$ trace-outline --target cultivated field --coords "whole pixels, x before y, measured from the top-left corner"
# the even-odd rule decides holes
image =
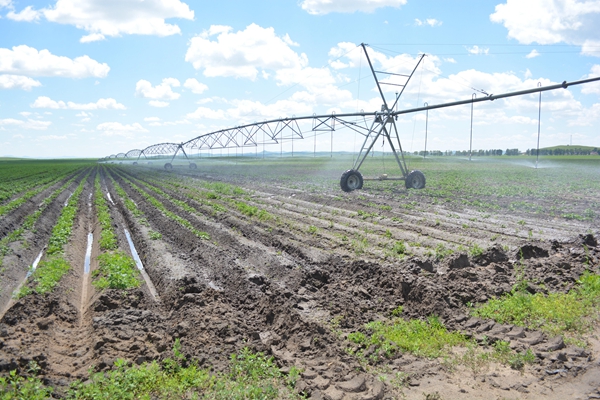
[[[327,157],[245,158],[200,158],[193,170],[181,159],[170,172],[163,169],[165,160],[99,164],[87,161],[0,161],[0,364],[2,393],[9,398],[19,390],[28,398],[51,396],[75,398],[264,398],[381,399],[600,398],[600,343],[596,338],[600,293],[599,259],[600,185],[600,157],[544,157],[536,170],[534,157],[431,158],[408,158],[410,168],[424,171],[428,183],[424,190],[406,190],[402,181],[366,181],[363,190],[346,193],[339,189],[339,175],[352,165],[352,156]],[[365,177],[396,173],[393,157],[370,157],[361,171]]]

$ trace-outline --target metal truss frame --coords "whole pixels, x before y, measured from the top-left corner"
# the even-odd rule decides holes
[[[204,134],[180,143],[162,143],[151,145],[142,150],[136,149],[103,158],[99,161],[118,159],[135,159],[165,156],[171,156],[170,163],[165,164],[166,169],[172,168],[171,163],[180,152],[189,160],[186,150],[193,151],[245,147],[255,147],[261,144],[276,144],[295,139],[304,139],[308,133],[331,132],[342,129],[350,129],[364,136],[365,138],[351,171],[357,172],[381,135],[389,143],[402,175],[398,180],[406,180],[410,173],[407,168],[396,124],[399,115],[499,99],[560,89],[566,89],[571,86],[600,81],[600,77],[591,78],[525,90],[494,95],[493,94],[478,98],[474,97],[466,100],[424,106],[416,108],[394,111],[400,97],[425,55],[421,56],[411,73],[407,75],[390,73],[374,70],[365,45],[361,44],[383,103],[380,111],[321,115],[282,118],[247,124]],[[387,103],[381,85],[393,85],[401,88],[391,108]],[[406,81],[402,84],[379,81],[378,74],[384,74],[403,77]],[[362,187],[362,175],[360,175],[360,184],[358,188]],[[195,164],[190,161],[190,167],[195,168]],[[303,130],[301,125],[309,127]]]

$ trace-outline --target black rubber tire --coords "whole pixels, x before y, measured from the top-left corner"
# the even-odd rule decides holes
[[[425,188],[426,182],[425,176],[421,171],[417,170],[412,170],[407,176],[405,181],[405,185],[407,189],[421,189]]]
[[[190,163],[189,166],[190,169],[197,169],[197,165],[194,163]]]
[[[363,185],[363,179],[362,175],[359,171],[353,170],[348,170],[343,173],[341,177],[340,182],[341,189],[345,192],[350,192],[356,190],[362,189]]]
[[[173,167],[171,163],[167,163],[164,165],[164,169],[168,171],[170,171],[174,168]]]

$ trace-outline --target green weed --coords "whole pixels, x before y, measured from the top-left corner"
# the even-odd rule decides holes
[[[476,257],[480,256],[484,253],[484,249],[482,248],[477,244],[473,244],[469,250],[469,255],[472,257]]]
[[[7,377],[0,377],[0,398],[3,400],[19,400],[23,399],[32,400],[41,400],[50,398],[54,388],[44,386],[43,382],[38,378],[34,376],[25,378],[17,374],[16,370],[12,370]]]
[[[404,256],[406,253],[406,246],[404,242],[402,241],[396,241],[393,246],[392,249],[393,254],[397,255],[398,256]]]
[[[149,238],[152,240],[158,240],[162,239],[162,234],[159,232],[151,230],[150,232],[149,230]]]
[[[588,332],[599,318],[596,308],[600,303],[600,276],[586,272],[578,280],[578,286],[568,293],[552,293],[545,295],[540,293],[530,294],[517,285],[512,292],[496,299],[492,299],[471,311],[474,315],[484,318],[489,318],[501,323],[509,323],[533,329],[539,329],[551,335],[568,334],[573,335]]]
[[[185,368],[179,364],[183,360],[178,357],[174,360],[168,359],[161,364],[155,362],[129,367],[124,360],[117,360],[114,369],[106,373],[99,373],[92,375],[89,383],[75,382],[68,394],[67,399],[125,399],[158,398],[230,399],[240,400],[245,399],[265,399],[294,398],[292,390],[301,372],[296,368],[291,369],[287,379],[283,377],[273,359],[260,353],[254,353],[246,348],[236,355],[231,356],[229,373],[212,373],[207,369],[201,369],[193,363]]]
[[[409,352],[418,356],[434,358],[445,354],[453,346],[467,344],[468,339],[458,332],[449,332],[442,324],[437,317],[431,316],[426,321],[418,320],[405,321],[401,318],[396,318],[389,322],[376,321],[366,324],[365,328],[371,333],[368,337],[360,332],[349,334],[348,339],[353,342],[366,347],[374,345],[378,351],[388,357],[400,351]]]

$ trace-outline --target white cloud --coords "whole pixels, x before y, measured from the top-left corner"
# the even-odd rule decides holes
[[[159,117],[147,117],[143,119],[145,120],[143,121],[148,122],[157,122],[161,120]]]
[[[172,88],[181,86],[179,80],[172,78],[164,78],[160,84],[154,87],[152,85],[148,80],[139,80],[136,84],[136,90],[135,92],[136,96],[157,100],[175,100],[179,98],[181,94],[173,92]]]
[[[221,120],[227,118],[226,113],[222,110],[214,110],[210,108],[204,107],[198,107],[193,113],[189,113],[185,116],[192,119],[201,119],[201,118]]]
[[[208,90],[208,86],[198,81],[194,78],[190,78],[185,81],[185,82],[183,86],[186,88],[190,89],[193,93],[197,94],[201,94],[205,91]]]
[[[592,82],[582,86],[581,92],[585,94],[596,94],[600,95],[600,82]],[[593,65],[590,71],[590,74],[585,77],[586,79],[591,78],[595,78],[600,77],[600,65],[596,64],[597,65]]]
[[[482,54],[483,54],[487,55],[489,52],[489,48],[485,48],[475,45],[469,48],[468,47],[466,48],[469,54],[477,55]]]
[[[195,69],[204,69],[203,74],[208,77],[230,77],[256,79],[260,70],[277,70],[287,68],[300,68],[306,66],[308,62],[306,55],[294,52],[289,46],[297,46],[287,35],[280,37],[276,35],[273,28],[263,28],[255,24],[251,24],[244,31],[232,32],[232,27],[222,26],[212,26],[200,35],[191,39],[185,58],[186,61],[191,62]],[[216,35],[216,41],[210,40]]]
[[[105,40],[106,38],[103,34],[97,33],[92,33],[94,34],[85,35],[80,38],[80,42],[83,43],[88,43],[92,42]]]
[[[436,19],[430,18],[428,19],[423,20],[417,19],[415,19],[415,25],[418,26],[431,26],[429,27],[441,26],[443,22]]]
[[[600,0],[539,0],[531,1],[507,0],[505,4],[497,5],[494,13],[490,15],[491,22],[502,23],[508,31],[508,37],[525,44],[535,43],[544,44],[565,43],[582,46],[582,52],[598,56],[597,47],[600,43],[600,31],[597,27],[600,23]]]
[[[16,46],[11,49],[4,48],[0,48],[0,73],[12,74],[30,76],[43,76],[77,78],[94,77],[102,78],[106,77],[111,68],[106,64],[97,62],[86,55],[72,59],[62,56],[57,56],[52,54],[47,50],[40,50],[24,45]]]
[[[151,126],[175,126],[180,125],[191,124],[191,122],[185,119],[181,120],[171,121],[167,121],[161,122],[160,119],[156,119],[158,120],[152,121],[148,124]],[[146,118],[145,121],[147,120]]]
[[[39,96],[30,107],[35,108],[63,109],[80,110],[87,110],[110,109],[126,110],[126,107],[122,104],[118,103],[114,98],[101,98],[96,102],[83,104],[71,102],[57,101],[51,99],[45,96]]]
[[[105,122],[97,126],[97,130],[102,131],[104,136],[125,136],[129,137],[136,133],[149,132],[138,123],[128,124],[124,124],[117,122]]]
[[[525,56],[529,59],[537,57],[541,55],[536,49],[533,49],[530,53]]]
[[[23,22],[27,22],[38,21],[41,15],[40,11],[34,10],[32,6],[28,6],[24,9],[18,13],[11,11],[7,14],[7,18],[13,20]]]
[[[53,140],[51,141],[60,140],[64,140],[68,139],[68,135],[60,135],[62,136],[56,135],[43,135],[45,136],[41,136],[37,137],[37,139],[42,141],[46,141]]]
[[[83,43],[98,40],[102,40],[106,37],[115,37],[125,34],[132,34],[166,36],[182,33],[177,25],[165,23],[165,19],[178,18],[194,20],[194,11],[190,10],[189,6],[179,0],[121,0],[117,2],[101,0],[57,0],[56,4],[52,7],[42,10],[45,17],[48,21],[75,26],[90,33],[80,39]]]
[[[29,119],[25,121],[24,120],[20,120],[8,118],[9,119],[0,119],[0,128],[7,127],[15,127],[21,129],[45,130],[52,124],[50,121],[42,121]]]
[[[40,82],[31,78],[19,75],[6,75],[2,74],[4,75],[0,75],[0,89],[21,89],[29,91],[34,87],[42,86]]]
[[[149,105],[153,107],[162,108],[169,106],[169,102],[155,100],[151,100],[150,102],[149,100]]]
[[[285,100],[281,100],[274,103],[266,105],[259,102],[247,100],[235,100],[230,102],[227,109],[216,109],[200,106],[194,112],[186,114],[186,118],[193,119],[207,119],[225,121],[235,120],[239,124],[251,123],[257,121],[287,117],[294,115],[307,115],[313,112],[315,104],[310,101],[315,99],[305,92],[298,92],[295,97]],[[302,96],[302,94],[306,95],[307,99]]]
[[[347,13],[352,13],[357,11],[370,13],[375,11],[377,8],[388,7],[393,7],[398,8],[407,3],[407,0],[302,0],[301,5],[302,9],[313,15],[324,15],[332,12]]]

